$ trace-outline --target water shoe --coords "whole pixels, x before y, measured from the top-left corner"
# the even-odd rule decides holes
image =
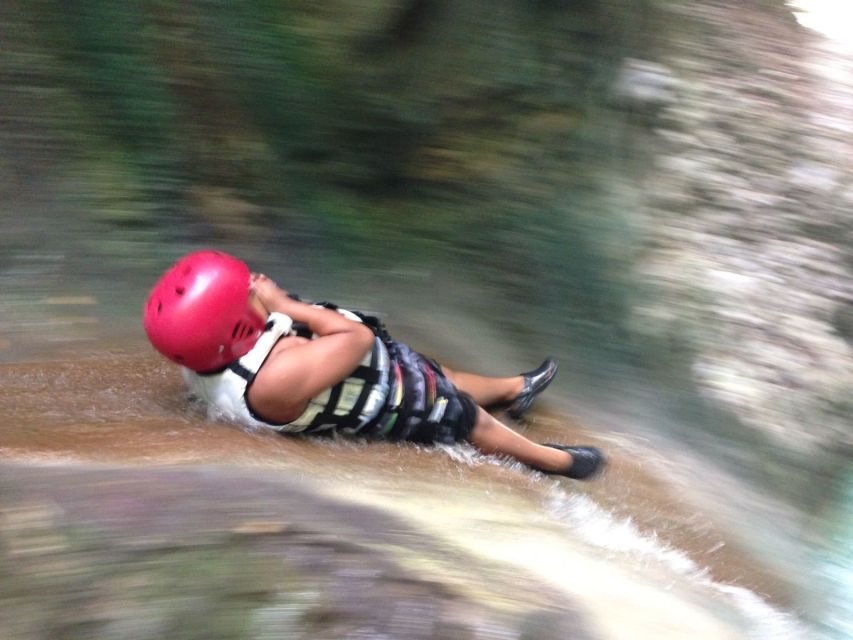
[[[577,447],[550,443],[544,443],[545,446],[561,450],[571,454],[573,461],[569,468],[563,471],[548,471],[541,469],[536,469],[546,474],[561,475],[571,478],[583,480],[592,478],[602,471],[606,463],[606,459],[602,451],[594,447],[581,446]]]
[[[522,374],[524,381],[523,389],[519,395],[515,398],[507,409],[508,415],[514,419],[518,419],[528,410],[536,396],[548,387],[557,372],[558,365],[554,359],[549,357],[535,370]]]

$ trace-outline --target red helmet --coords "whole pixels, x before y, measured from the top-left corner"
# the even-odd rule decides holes
[[[255,344],[265,325],[265,320],[249,307],[250,270],[243,261],[222,252],[204,250],[189,254],[180,260],[163,275],[154,287],[144,308],[144,327],[150,341],[157,350],[171,360],[198,372],[213,371],[246,354]]]

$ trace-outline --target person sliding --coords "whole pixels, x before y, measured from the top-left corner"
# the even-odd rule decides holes
[[[535,443],[500,422],[485,408],[504,407],[513,420],[522,417],[557,374],[557,363],[549,357],[535,370],[510,377],[488,377],[451,369],[393,339],[378,318],[328,304],[310,304],[296,299],[263,274],[252,273],[244,261],[220,251],[202,250],[183,257],[163,274],[149,294],[143,313],[144,330],[153,346],[165,357],[182,366],[183,376],[192,392],[207,403],[210,415],[252,427],[264,427],[291,434],[341,433],[374,440],[443,443],[468,441],[485,454],[510,456],[539,471],[579,479],[593,478],[606,464],[605,456],[598,448]]]

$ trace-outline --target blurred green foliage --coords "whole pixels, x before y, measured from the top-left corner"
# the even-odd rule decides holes
[[[620,60],[648,42],[649,0],[452,2],[444,0],[337,0],[323,3],[142,0],[114,3],[101,0],[38,1],[4,6],[10,51],[24,52],[11,83],[51,87],[50,107],[24,100],[19,105],[26,126],[45,129],[62,143],[55,156],[70,179],[79,208],[108,225],[147,230],[169,240],[258,236],[287,247],[286,222],[298,217],[313,230],[314,242],[335,248],[351,264],[387,265],[409,260],[461,266],[507,297],[537,304],[557,298],[557,311],[570,311],[579,328],[620,317],[622,246],[633,241],[601,190],[602,169],[627,152],[607,109],[608,91]]]

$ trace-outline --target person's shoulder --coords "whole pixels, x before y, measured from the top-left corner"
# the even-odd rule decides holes
[[[274,349],[260,368],[246,391],[246,396],[253,409],[265,417],[278,423],[286,423],[295,419],[301,414],[310,398],[300,390],[298,382],[300,374],[298,363],[299,358],[290,353],[288,348]],[[305,341],[305,339],[292,336],[279,341]]]

